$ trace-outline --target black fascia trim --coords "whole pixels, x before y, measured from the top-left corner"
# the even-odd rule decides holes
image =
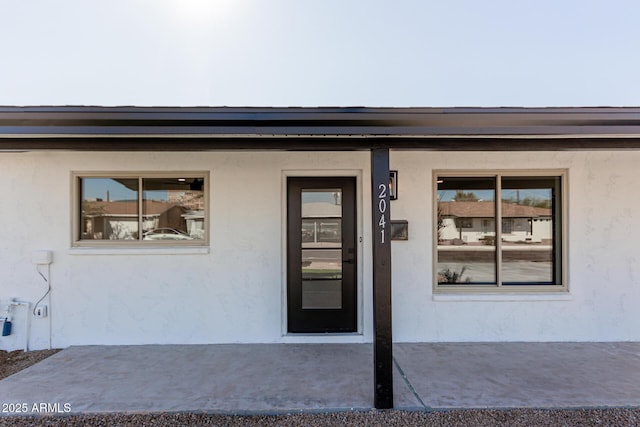
[[[137,134],[146,135],[155,133],[188,134],[223,134],[320,135],[324,134],[355,135],[484,135],[594,134],[603,133],[640,134],[640,108],[622,108],[528,109],[524,108],[484,109],[453,108],[448,109],[400,108],[238,108],[234,107],[220,108],[52,107],[0,107],[0,134],[89,134],[97,132],[107,134]]]
[[[0,138],[0,151],[64,150],[85,151],[194,151],[239,150],[334,151],[367,150],[378,147],[386,147],[398,150],[470,151],[564,151],[587,150],[640,150],[640,138],[445,138],[355,138],[335,136],[331,137],[243,137],[225,138],[155,137],[143,138],[137,137],[88,136],[86,137],[34,137]]]
[[[149,150],[277,149],[298,150],[337,149],[365,149],[386,144],[395,149],[470,150],[505,150],[512,151],[535,149],[561,150],[590,149],[637,149],[640,136],[640,108],[453,108],[449,109],[427,108],[369,108],[359,107],[337,108],[330,107],[310,108],[211,107],[0,107],[0,149]]]

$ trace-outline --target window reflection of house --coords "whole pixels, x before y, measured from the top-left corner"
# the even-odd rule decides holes
[[[340,243],[342,234],[341,225],[342,207],[340,204],[325,202],[307,202],[302,205],[302,242],[308,244],[304,247],[317,247],[332,244]]]
[[[440,236],[441,244],[450,241],[460,241],[466,243],[480,243],[495,236],[495,201],[447,201],[438,203],[441,223]],[[525,205],[519,205],[514,203],[502,202],[502,240],[506,242],[517,242],[540,243],[547,241],[552,238],[553,233],[552,220],[552,209]]]
[[[124,200],[122,201],[85,201],[83,205],[83,228],[82,239],[129,240],[139,240],[138,207],[138,200]],[[151,200],[145,200],[143,204],[142,227],[144,233],[154,229],[165,228],[183,231],[189,235],[196,237],[203,232],[204,214],[191,211],[182,206],[167,202]]]
[[[204,199],[202,191],[194,191],[172,190],[167,190],[167,198],[168,202],[180,205],[191,210],[204,210]]]

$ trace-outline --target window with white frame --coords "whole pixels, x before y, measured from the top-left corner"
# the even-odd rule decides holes
[[[562,291],[567,289],[563,271],[564,241],[563,213],[565,208],[563,200],[564,187],[566,179],[564,171],[533,171],[528,173],[507,171],[496,173],[435,171],[434,176],[436,184],[435,217],[435,291],[552,291]]]
[[[207,245],[208,204],[207,199],[208,173],[196,172],[160,173],[77,173],[73,175],[75,194],[74,232],[73,239],[74,246],[119,245],[165,246],[170,245]]]

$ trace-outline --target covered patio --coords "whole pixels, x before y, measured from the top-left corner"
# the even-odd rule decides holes
[[[234,414],[277,414],[281,413],[367,410],[374,407],[373,346],[368,344],[226,344],[210,345],[82,346],[69,348],[0,382],[0,402],[26,403],[31,415],[34,403],[38,408],[45,402],[54,412],[83,413],[124,412],[196,412]],[[394,343],[394,405],[396,409],[425,411],[467,408],[588,408],[640,406],[640,343]]]
[[[144,154],[166,152],[331,152],[369,151],[370,165],[357,165],[365,181],[370,179],[368,206],[362,206],[363,216],[372,228],[361,233],[359,242],[369,245],[358,256],[370,263],[361,265],[370,294],[359,294],[367,306],[348,305],[358,315],[368,309],[366,321],[349,330],[363,333],[373,344],[316,345],[312,344],[265,344],[190,346],[83,347],[69,348],[45,363],[1,383],[0,397],[69,402],[76,411],[146,410],[269,411],[370,408],[419,408],[536,406],[541,407],[633,405],[638,389],[621,385],[637,370],[605,364],[611,351],[624,354],[623,360],[637,363],[635,344],[462,344],[392,344],[392,283],[390,222],[390,152],[485,152],[636,151],[640,146],[639,108],[450,108],[232,108],[92,107],[1,107],[0,112],[0,151],[14,153],[53,152],[140,152]],[[61,319],[88,303],[72,303],[73,309],[49,305],[49,343],[52,318]],[[74,343],[104,343],[93,331],[81,339],[73,333],[62,338],[61,347]],[[180,327],[174,336],[138,337],[128,342],[181,342]],[[73,301],[80,279],[66,289],[53,287],[53,295],[69,292],[59,301]],[[246,339],[250,342],[275,341],[274,335],[255,334]],[[68,271],[89,271],[87,264],[67,262]],[[412,340],[458,340],[442,336],[408,337]],[[276,324],[277,337],[298,333]],[[596,340],[635,339],[630,335],[596,337]],[[152,168],[147,159],[141,159],[132,169]],[[95,298],[106,286],[83,295],[85,301]],[[291,164],[279,165],[281,181]],[[219,342],[243,342],[236,334]],[[594,359],[584,363],[574,362],[587,354]],[[115,162],[95,168],[109,171]],[[341,261],[356,266],[354,256]],[[524,335],[515,339],[536,340],[535,336]],[[108,316],[102,316],[95,325],[105,324]],[[206,171],[216,168],[210,163],[201,168]],[[164,170],[174,169],[174,163],[166,163]],[[575,332],[560,340],[576,339]],[[194,251],[209,255],[207,247]],[[600,376],[609,369],[616,369],[611,375]],[[172,318],[160,310],[163,319]],[[65,194],[57,199],[76,197]],[[115,306],[124,307],[113,297]],[[66,249],[68,242],[57,246]]]

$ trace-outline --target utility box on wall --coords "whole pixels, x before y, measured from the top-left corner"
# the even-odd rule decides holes
[[[35,306],[34,313],[35,317],[39,318],[43,318],[47,317],[48,312],[47,307],[47,305],[40,305],[36,307]]]
[[[37,250],[32,253],[32,263],[38,265],[48,265],[52,263],[53,259],[53,255],[52,251],[46,250]]]
[[[391,240],[408,240],[408,221],[404,220],[391,220]]]

